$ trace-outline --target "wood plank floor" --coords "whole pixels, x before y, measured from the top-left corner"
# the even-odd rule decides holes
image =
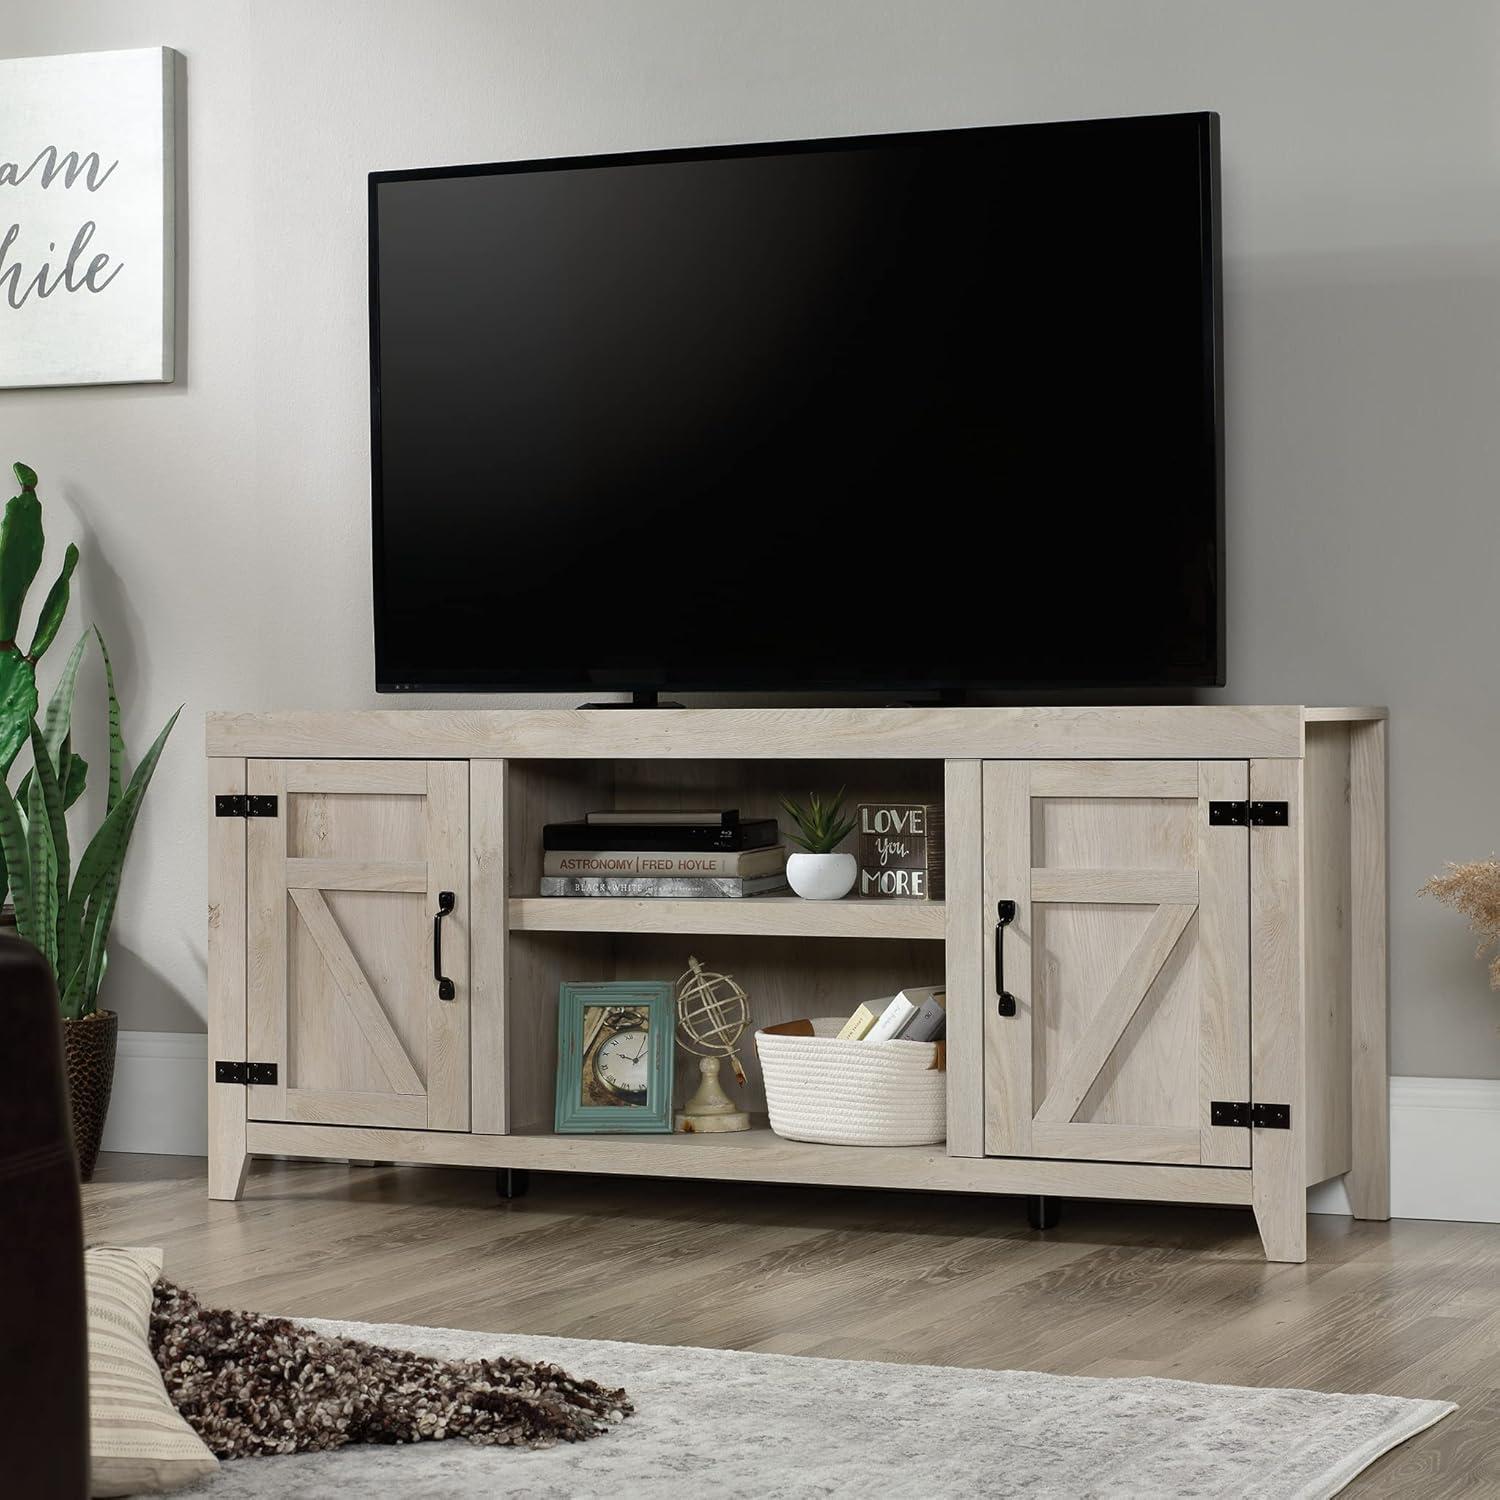
[[[505,1203],[487,1171],[255,1162],[241,1204],[209,1202],[202,1160],[105,1155],[83,1199],[89,1240],[165,1246],[167,1273],[212,1302],[277,1313],[868,1359],[1380,1392],[1456,1400],[1461,1411],[1381,1461],[1346,1493],[1363,1496],[1500,1496],[1500,1227],[1400,1220],[1384,1226],[1315,1215],[1306,1266],[1267,1265],[1247,1210],[1067,1203],[1059,1228],[1039,1235],[1026,1228],[1023,1200],[534,1174],[528,1196]]]

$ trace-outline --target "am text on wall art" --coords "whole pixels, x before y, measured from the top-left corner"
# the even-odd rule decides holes
[[[156,48],[0,60],[0,388],[172,381],[174,344],[174,53],[170,48]]]

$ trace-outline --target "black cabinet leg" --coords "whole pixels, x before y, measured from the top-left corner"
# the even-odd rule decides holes
[[[496,1191],[501,1198],[509,1200],[524,1196],[529,1188],[530,1174],[526,1169],[501,1168],[496,1170]]]
[[[1027,1218],[1029,1226],[1034,1230],[1047,1230],[1056,1227],[1060,1220],[1060,1209],[1059,1202],[1056,1198],[1040,1195],[1027,1197]]]

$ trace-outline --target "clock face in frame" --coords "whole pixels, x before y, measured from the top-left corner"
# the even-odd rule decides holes
[[[643,1106],[647,1104],[650,1067],[650,1011],[644,1007],[587,1006],[584,1012],[584,1029],[581,1101],[584,1106]]]

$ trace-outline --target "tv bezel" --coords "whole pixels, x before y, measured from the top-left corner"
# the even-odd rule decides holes
[[[450,166],[373,171],[368,174],[368,289],[371,433],[373,626],[376,688],[379,693],[595,693],[599,692],[810,693],[822,692],[918,695],[982,692],[1000,694],[1047,688],[1054,692],[1219,687],[1226,685],[1225,475],[1221,209],[1219,115],[1204,111],[1025,123],[590,154]],[[383,630],[385,591],[383,548],[384,499],[382,479],[378,189],[389,183],[604,167],[789,155],[832,150],[874,149],[911,140],[940,141],[993,133],[1152,122],[1194,120],[1198,130],[1198,179],[1206,232],[1199,250],[1204,301],[1203,394],[1212,438],[1215,656],[1213,676],[1185,675],[1152,678],[1036,679],[1000,676],[955,683],[933,680],[921,683],[804,678],[781,688],[723,680],[712,681],[611,672],[580,676],[545,675],[516,679],[438,674],[416,681],[393,678],[386,669]]]

